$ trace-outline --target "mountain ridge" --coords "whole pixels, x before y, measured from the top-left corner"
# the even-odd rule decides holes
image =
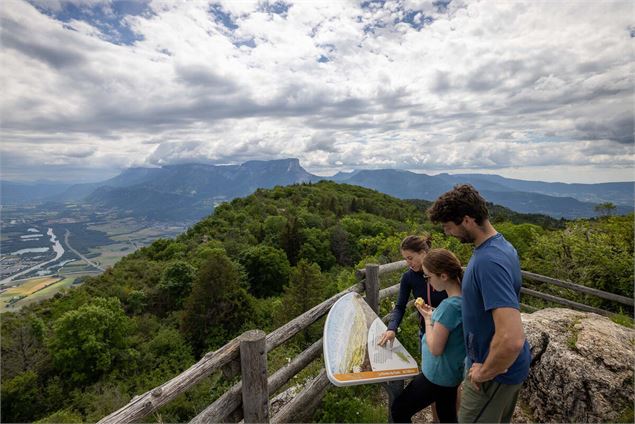
[[[620,214],[631,212],[635,196],[633,192],[634,182],[586,184],[553,183],[538,181],[517,180],[490,174],[444,174],[431,175],[396,169],[356,170],[349,172],[340,172],[330,177],[317,176],[305,170],[296,157],[269,161],[250,161],[236,165],[220,165],[189,163],[150,168],[139,167],[126,169],[116,176],[100,183],[75,184],[68,187],[62,192],[53,193],[41,200],[76,201],[86,201],[107,208],[115,208],[126,214],[145,216],[157,219],[172,219],[176,217],[200,218],[212,212],[214,206],[222,202],[251,194],[259,188],[265,188],[326,180],[366,187],[402,199],[414,199],[433,200],[457,184],[469,183],[475,186],[488,201],[501,205],[520,213],[538,213],[560,218],[596,217],[595,207],[597,203],[611,202],[616,205],[616,212]],[[12,197],[2,192],[3,204]]]

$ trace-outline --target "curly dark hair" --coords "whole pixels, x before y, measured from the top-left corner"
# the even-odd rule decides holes
[[[482,224],[484,220],[489,219],[488,211],[485,200],[473,186],[468,184],[457,185],[451,190],[440,196],[428,210],[429,219],[434,223],[454,222],[457,226],[462,222],[464,217],[468,216],[474,219],[478,225]]]

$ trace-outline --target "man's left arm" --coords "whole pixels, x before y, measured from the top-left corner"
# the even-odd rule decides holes
[[[523,348],[525,341],[525,337],[519,310],[511,307],[502,307],[491,310],[495,327],[495,332],[491,342],[488,355],[483,364],[474,363],[472,367],[469,371],[469,377],[472,382],[477,383],[491,380],[500,374],[505,373],[510,366],[514,363]]]

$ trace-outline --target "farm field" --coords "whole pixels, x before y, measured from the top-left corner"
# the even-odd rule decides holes
[[[11,287],[0,293],[0,312],[19,309],[25,305],[51,297],[61,289],[72,286],[72,282],[77,278],[84,275],[99,275],[102,271],[98,268],[108,269],[124,257],[160,238],[174,238],[188,228],[190,222],[159,222],[142,219],[99,213],[93,206],[68,203],[63,205],[44,205],[8,208],[3,208],[3,215],[0,219],[0,235],[1,247],[0,266],[3,272],[3,278],[8,278],[39,263],[53,258],[53,252],[49,251],[48,256],[38,253],[17,254],[21,250],[50,248],[52,242],[46,232],[51,228],[64,250],[62,257],[40,269],[36,269],[20,277],[25,279],[16,281],[20,286]],[[29,237],[36,233],[41,233],[42,237]],[[89,264],[82,257],[86,258],[98,267]]]
[[[29,303],[47,298],[46,296],[51,297],[60,289],[65,286],[70,286],[75,279],[74,277],[67,278],[47,276],[29,279],[24,281],[21,285],[9,288],[0,294],[0,312],[4,312],[8,310],[16,310]],[[13,302],[13,306],[7,307],[15,297],[23,297],[23,299]]]
[[[118,235],[127,234],[137,231],[147,226],[132,218],[128,218],[126,219],[120,219],[98,224],[88,226],[87,229],[103,232],[107,234],[111,238]]]
[[[123,257],[135,251],[136,249],[132,243],[124,242],[126,243],[117,243],[90,249],[91,260],[104,268],[112,266]],[[83,261],[78,261],[78,263],[86,264]]]
[[[32,294],[26,298],[19,301],[15,304],[14,308],[21,308],[30,304],[38,302],[53,297],[56,293],[65,288],[68,288],[72,286],[77,277],[68,277],[62,279],[55,283]]]

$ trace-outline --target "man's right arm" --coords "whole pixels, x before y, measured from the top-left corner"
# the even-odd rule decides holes
[[[500,374],[505,373],[510,366],[514,363],[523,348],[525,341],[525,336],[519,311],[517,309],[508,307],[504,307],[491,310],[495,327],[495,332],[491,342],[489,352],[483,364],[476,364],[475,369],[470,371],[470,378],[473,382],[478,383],[491,380]]]

